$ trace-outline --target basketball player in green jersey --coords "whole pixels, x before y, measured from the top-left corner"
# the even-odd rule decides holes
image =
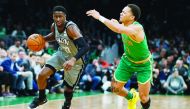
[[[56,53],[49,59],[47,61],[45,65],[42,69],[37,79],[39,91],[39,96],[35,98],[34,99],[30,104],[28,108],[33,109],[47,102],[47,97],[46,99],[45,91],[47,83],[47,79],[53,74],[57,71],[56,70],[64,69],[64,86],[65,84],[64,91],[65,101],[63,106],[62,109],[70,109],[71,103],[71,102],[73,95],[74,89],[80,77],[82,69],[83,69],[83,60],[82,58],[85,53],[89,50],[89,46],[87,42],[84,39],[78,27],[74,22],[66,20],[66,9],[62,6],[55,6],[53,9],[53,17],[54,23],[52,24],[51,31],[48,35],[43,38],[47,41],[56,41],[59,45],[59,47]]]
[[[143,109],[149,109],[150,105],[149,91],[150,91],[151,84],[150,82],[152,78],[152,65],[153,61],[151,55],[151,54],[148,48],[146,36],[142,25],[138,22],[137,21],[140,17],[141,11],[139,7],[137,5],[133,4],[128,4],[122,11],[120,14],[120,20],[121,24],[115,20],[110,20],[102,16],[95,10],[88,10],[86,14],[100,21],[113,31],[121,34],[123,43],[124,45],[124,53],[116,70],[114,74],[114,77],[112,83],[112,91],[118,95],[125,97],[128,101],[128,109],[136,109],[136,103],[140,97],[142,108]],[[133,88],[131,91],[127,91],[124,87],[126,83],[135,72],[137,72],[138,87],[139,93],[137,93]]]

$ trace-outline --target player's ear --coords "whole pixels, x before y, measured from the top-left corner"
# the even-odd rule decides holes
[[[134,20],[135,20],[135,16],[131,16],[131,19]]]

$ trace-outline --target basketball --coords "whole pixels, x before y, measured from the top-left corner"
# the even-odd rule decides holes
[[[27,40],[27,45],[29,49],[35,52],[38,51],[42,50],[45,46],[45,41],[42,35],[38,34],[33,34],[29,36]]]

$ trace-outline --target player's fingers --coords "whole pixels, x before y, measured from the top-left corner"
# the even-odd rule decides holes
[[[90,10],[85,13],[88,14],[92,13],[92,10]]]
[[[87,14],[87,16],[92,16],[89,14]]]
[[[68,69],[68,62],[65,62],[63,65],[64,69]]]
[[[72,67],[70,66],[69,65],[68,70],[71,70]]]
[[[64,70],[68,71],[68,67],[69,66],[65,65]]]
[[[86,16],[90,16],[90,12],[86,13],[88,15]]]
[[[69,70],[71,70],[72,66],[73,65],[68,64],[66,69]]]
[[[89,11],[87,11],[86,14],[89,14]]]

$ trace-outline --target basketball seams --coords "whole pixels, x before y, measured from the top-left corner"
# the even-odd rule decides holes
[[[27,41],[27,44],[28,48],[32,50],[33,51],[40,51],[42,48],[43,47],[42,42],[43,44],[43,39],[39,39],[42,38],[39,34],[36,34],[34,35],[34,34],[30,36],[29,37]],[[37,35],[37,37],[34,36],[36,35]]]
[[[42,50],[43,49],[45,44],[44,45],[45,42],[42,35],[37,35],[40,37],[38,37],[40,42],[40,46]]]
[[[38,37],[37,37],[39,40],[40,45],[42,45],[42,39],[41,41],[42,37],[42,36],[38,34]]]
[[[29,39],[35,42],[37,44],[33,45],[28,45],[28,47],[34,51],[38,51],[38,50],[40,46],[39,45],[40,43],[34,39],[30,37]],[[35,46],[39,46],[34,48],[36,49],[30,47],[33,46],[34,47]]]

